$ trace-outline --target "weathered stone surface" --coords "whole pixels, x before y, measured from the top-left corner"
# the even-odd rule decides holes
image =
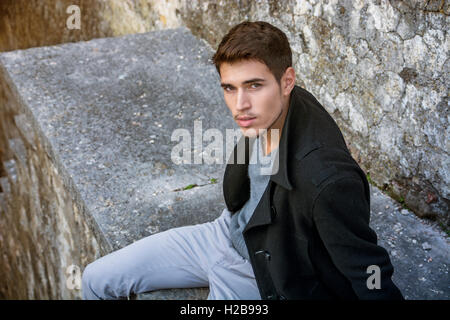
[[[40,46],[52,45],[60,43],[87,40],[97,37],[103,37],[112,35],[111,31],[103,21],[105,19],[99,15],[104,9],[106,3],[103,1],[81,0],[60,0],[56,1],[52,0],[2,0],[0,3],[0,51],[8,51]],[[79,5],[81,10],[81,29],[73,29],[71,30],[66,27],[66,21],[70,15],[65,11],[69,6],[74,4]]]
[[[182,23],[189,27],[193,33],[205,39],[215,48],[224,34],[235,24],[246,19],[253,21],[262,20],[272,23],[286,32],[291,44],[299,84],[310,90],[338,122],[354,156],[360,164],[371,176],[373,182],[389,191],[395,199],[402,199],[418,216],[436,218],[444,225],[450,226],[450,174],[449,150],[450,130],[448,113],[449,103],[449,36],[448,31],[450,7],[449,2],[433,1],[352,1],[344,0],[322,1],[276,1],[264,0],[232,3],[212,1],[192,2],[180,2],[179,9]]]
[[[348,0],[318,1],[314,0],[296,1],[194,1],[180,0],[160,1],[156,0],[106,1],[75,1],[82,11],[82,30],[69,30],[64,26],[68,15],[65,10],[73,1],[66,0],[56,3],[51,0],[36,1],[20,0],[2,2],[1,7],[7,19],[0,20],[6,33],[0,45],[0,50],[7,50],[108,36],[114,36],[182,26],[186,26],[196,35],[206,40],[216,49],[223,35],[234,25],[246,19],[268,21],[286,32],[291,43],[299,84],[311,91],[335,118],[341,127],[354,156],[379,187],[388,190],[395,199],[402,199],[420,217],[437,218],[447,229],[450,225],[450,167],[449,154],[450,128],[448,124],[449,40],[448,30],[450,3],[446,1],[376,1]]]
[[[0,51],[9,51],[40,46],[45,46],[68,42],[75,42],[89,40],[94,38],[107,37],[146,32],[157,29],[177,27],[181,26],[178,11],[179,5],[178,1],[140,0],[125,1],[121,0],[1,0],[0,4]],[[72,5],[77,5],[80,9],[80,29],[68,29],[66,23],[72,12],[67,12],[67,8]]]
[[[9,118],[5,132],[15,132],[15,138],[8,135],[1,145],[17,162],[20,183],[13,186],[10,216],[16,213],[16,218],[4,224],[5,228],[11,223],[18,231],[10,233],[11,243],[37,257],[40,249],[35,246],[58,246],[53,258],[49,256],[41,259],[58,270],[53,276],[54,285],[51,291],[26,293],[27,282],[23,282],[23,291],[9,292],[11,296],[70,298],[79,293],[66,289],[64,271],[73,263],[81,268],[98,256],[116,250],[150,234],[179,226],[210,221],[221,213],[224,206],[221,183],[227,150],[217,164],[174,164],[171,159],[172,148],[180,141],[170,141],[175,129],[184,128],[191,133],[194,153],[198,154],[202,151],[195,144],[194,119],[203,126],[199,136],[208,128],[217,128],[225,137],[225,129],[237,129],[224,103],[216,72],[209,60],[213,50],[184,29],[179,29],[112,39],[108,38],[71,44],[9,52],[1,54],[3,93],[8,109],[3,111],[3,115]],[[20,265],[36,269],[36,265],[24,257],[16,261],[7,260],[11,266]],[[33,282],[36,287],[42,287],[44,279],[34,270],[26,270],[35,277]],[[36,144],[32,147],[29,143],[30,138],[21,133],[25,128],[32,129]],[[198,186],[182,191],[173,191],[191,184]],[[21,128],[16,128],[14,119],[21,121]],[[26,158],[23,154],[21,145],[26,145]],[[28,218],[20,219],[20,212],[27,214]],[[198,144],[204,148],[209,144],[205,142]],[[21,241],[22,235],[31,239]],[[100,245],[92,245],[93,238]],[[17,273],[12,281],[21,277]],[[21,221],[29,224],[21,227]],[[73,218],[75,207],[78,213]]]
[[[384,194],[376,187],[371,184],[371,219],[370,226],[378,234],[378,243],[388,251],[394,268],[393,279],[404,295],[405,299],[446,300],[450,299],[450,262],[450,241],[444,232],[435,224],[417,217],[411,211],[404,209],[395,201]],[[423,244],[428,244],[429,251],[423,248]]]
[[[79,292],[67,288],[67,267],[73,264],[82,267],[96,258],[150,234],[173,227],[212,220],[222,209],[221,180],[223,166],[175,165],[168,160],[171,147],[170,134],[179,124],[191,131],[195,119],[212,120],[208,127],[229,128],[234,126],[223,105],[215,71],[207,62],[213,50],[184,30],[167,31],[155,34],[145,34],[12,52],[0,55],[0,157],[2,161],[15,160],[18,183],[11,185],[4,167],[0,165],[3,205],[0,220],[1,229],[10,231],[0,237],[5,249],[0,259],[2,275],[8,274],[7,291],[0,292],[0,297],[57,298],[79,297]],[[405,13],[418,17],[418,23],[408,31],[387,32],[376,29],[393,28],[382,24],[386,16],[398,14],[386,3],[352,2],[353,7],[342,1],[324,4],[318,1],[303,2],[304,7],[262,1],[258,5],[238,3],[223,9],[221,4],[204,2],[200,16],[188,13],[190,9],[198,13],[198,3],[181,3],[177,9],[184,20],[203,24],[195,32],[213,43],[236,21],[246,18],[269,20],[287,30],[292,44],[300,83],[315,94],[341,126],[354,155],[378,185],[386,184],[418,213],[439,212],[448,176],[448,156],[439,146],[448,148],[444,134],[436,135],[437,130],[448,134],[448,117],[443,113],[448,102],[441,94],[446,88],[447,61],[438,69],[448,41],[446,32],[444,46],[437,46],[429,67],[418,61],[429,57],[413,52],[443,38],[442,34],[427,32],[426,25],[442,31],[446,20],[434,13],[419,12],[425,8],[398,7],[400,27]],[[448,240],[438,230],[413,216],[385,208],[385,203],[395,204],[373,188],[372,227],[376,229],[381,243],[390,253],[396,270],[395,280],[409,299],[448,299]],[[137,297],[150,299],[204,297],[204,289],[197,291],[165,291]],[[9,145],[10,139],[21,139],[26,149],[26,165]],[[382,42],[384,55],[399,59],[398,46],[406,48],[401,68],[379,54]],[[365,20],[369,5],[376,16],[366,27]],[[183,191],[171,191],[193,183],[204,185]],[[344,18],[350,16],[353,34]],[[431,250],[423,250],[423,242],[431,246]],[[209,178],[218,178],[217,184],[211,184]]]
[[[206,300],[209,292],[208,288],[190,288],[186,289],[167,289],[144,293],[136,295],[129,298],[132,300],[179,300],[181,296],[185,300]]]
[[[36,136],[36,127],[33,128],[25,115],[17,112],[27,109],[27,105],[23,103],[6,70],[0,65],[0,97],[1,102],[0,113],[1,128],[0,135],[0,145],[3,175],[0,179],[2,202],[0,208],[0,245],[1,249],[0,268],[2,282],[0,296],[5,299],[70,299],[78,296],[66,288],[67,267],[73,264],[83,266],[95,257],[99,257],[106,252],[107,245],[101,233],[95,230],[96,226],[85,213],[82,202],[75,203],[73,196],[64,186],[53,162],[43,148],[40,139],[32,140],[33,144],[21,134],[23,129],[32,130],[25,134],[29,137]],[[20,129],[16,127],[14,119],[18,119],[21,124]],[[92,235],[97,232],[97,236]]]

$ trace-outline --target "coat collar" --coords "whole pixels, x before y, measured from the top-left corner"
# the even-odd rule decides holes
[[[270,180],[282,186],[288,190],[292,190],[293,188],[288,175],[288,163],[287,165],[288,157],[288,144],[290,129],[292,125],[293,116],[295,105],[294,101],[295,99],[294,94],[294,90],[292,90],[290,97],[288,112],[282,129],[281,135],[277,152],[278,152],[278,157],[279,165],[278,170],[275,174],[271,176]]]

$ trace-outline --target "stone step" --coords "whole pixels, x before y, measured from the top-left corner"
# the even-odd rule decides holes
[[[159,290],[152,292],[141,293],[141,294],[131,296],[129,300],[180,300],[178,299],[187,300],[206,300],[209,293],[209,288],[190,288],[184,289],[167,289]]]

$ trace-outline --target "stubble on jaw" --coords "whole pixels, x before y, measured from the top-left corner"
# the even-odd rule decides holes
[[[265,133],[265,139],[262,139],[262,141],[264,148],[264,154],[266,151],[266,146],[265,142],[267,141],[267,135],[270,131],[275,123],[278,121],[285,111],[287,112],[287,111],[289,107],[289,100],[286,107],[281,109],[280,113],[278,115],[275,119],[269,126],[266,130]],[[279,93],[281,97],[282,93],[281,85],[279,85]],[[282,136],[281,135],[281,132],[280,131],[278,137]],[[284,123],[281,125],[284,126]],[[258,137],[259,139],[259,135],[258,133]],[[270,135],[271,137],[271,134]],[[272,145],[272,142],[271,143]]]
[[[261,135],[262,137],[261,142],[264,149],[263,150],[263,154],[266,155],[267,147],[266,140],[267,142],[267,134],[269,134],[269,132],[271,137],[273,135],[271,135],[270,131],[273,129],[271,129],[278,119],[283,115],[284,109],[282,109],[279,114],[276,118],[271,124],[263,133],[262,135],[257,134],[259,135],[256,137],[260,138]],[[278,136],[282,135],[281,134],[280,132]],[[273,144],[272,140],[271,143],[272,144]]]

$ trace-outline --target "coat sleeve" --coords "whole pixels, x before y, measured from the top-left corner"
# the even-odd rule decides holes
[[[363,182],[359,176],[346,176],[337,179],[325,185],[315,200],[312,212],[315,225],[322,240],[333,262],[337,268],[350,282],[355,293],[359,299],[369,300],[376,299],[404,299],[400,291],[391,279],[394,270],[387,251],[382,247],[377,245],[377,234],[369,227],[370,213],[370,204],[365,194]],[[367,282],[374,284],[373,278],[368,278],[377,273],[373,271],[373,265],[379,267],[380,288],[369,289]]]

